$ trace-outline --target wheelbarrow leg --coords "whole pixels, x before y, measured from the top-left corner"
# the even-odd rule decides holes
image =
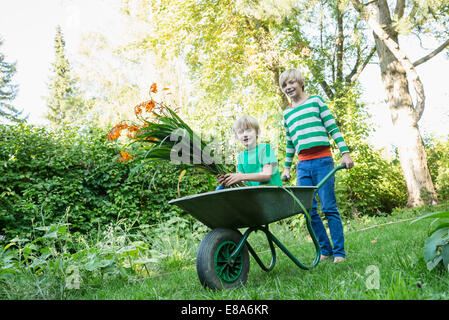
[[[269,235],[267,233],[267,237],[270,237],[273,242],[294,262],[297,266],[305,270],[308,270],[315,267],[319,262],[321,253],[319,247],[316,251],[316,256],[314,261],[312,265],[311,266],[307,266],[301,263],[275,236],[270,232]]]
[[[251,254],[259,265],[264,271],[270,271],[274,268],[276,261],[276,257],[275,248],[273,242],[299,267],[305,270],[308,270],[315,267],[319,264],[321,252],[319,244],[313,232],[310,221],[306,216],[307,228],[312,237],[315,246],[316,252],[315,259],[311,266],[305,265],[298,260],[268,229],[268,225],[264,227],[250,227],[244,234],[240,242],[237,247],[231,255],[229,259],[233,259],[233,257],[238,255],[241,249],[246,241],[246,246]],[[267,267],[265,266],[255,251],[248,242],[247,239],[252,232],[260,230],[264,232],[267,238],[270,248],[272,255],[272,259],[270,265]]]
[[[251,232],[254,231],[259,230],[263,231],[266,235],[272,252],[272,263],[267,269],[260,260],[257,255],[251,247],[251,250],[247,242],[247,248],[264,271],[270,271],[274,266],[276,260],[275,251],[274,247],[273,242],[294,262],[297,266],[305,270],[308,270],[315,267],[319,264],[321,252],[318,242],[314,236],[314,241],[316,252],[315,259],[311,266],[304,265],[268,230],[268,226],[264,227],[256,227],[252,228]],[[307,225],[309,232],[313,231],[309,220]]]
[[[259,227],[250,227],[244,234],[240,242],[237,247],[231,255],[229,259],[233,259],[233,257],[238,255],[241,249],[246,241],[246,247],[260,267],[265,271],[270,271],[274,268],[276,261],[276,255],[275,248],[270,238],[266,232],[265,229],[269,232],[268,229],[268,224],[265,228]],[[268,267],[263,263],[255,251],[249,243],[247,239],[251,233],[255,231],[260,231],[258,230],[264,231],[267,237],[269,244],[272,256],[270,264]]]
[[[311,224],[311,219],[310,215],[308,211],[299,199],[290,191],[284,188],[284,190],[292,196],[302,209],[306,222],[306,226],[314,244],[316,252],[316,256],[314,261],[311,266],[306,266],[300,263],[282,244],[279,240],[278,240],[270,233],[273,241],[278,245],[285,254],[287,254],[293,262],[303,269],[308,270],[314,267],[319,263],[321,254],[321,250],[319,242],[316,237],[315,233]],[[342,169],[343,165],[333,170],[332,174],[338,170]],[[327,179],[332,175],[330,174],[324,178],[322,182]],[[321,183],[319,187],[323,186]]]

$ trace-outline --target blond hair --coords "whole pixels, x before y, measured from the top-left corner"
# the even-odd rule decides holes
[[[291,79],[295,80],[296,81],[301,85],[302,85],[304,91],[304,85],[305,81],[303,76],[301,72],[297,69],[289,69],[285,71],[281,73],[281,74],[279,77],[279,84],[281,88],[284,86],[285,82]]]
[[[247,115],[245,115],[236,120],[233,126],[234,132],[237,132],[237,130],[242,129],[246,129],[251,128],[255,130],[258,135],[260,131],[260,129],[259,124],[257,119],[251,116]]]

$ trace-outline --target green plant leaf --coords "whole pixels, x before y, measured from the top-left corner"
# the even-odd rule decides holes
[[[431,260],[432,261],[427,262],[427,268],[429,271],[435,268],[438,264],[443,258],[441,255],[438,255],[438,256]]]
[[[449,211],[444,211],[446,212],[433,212],[420,217],[412,221],[411,223],[414,223],[418,221],[423,219],[436,218],[449,218]]]
[[[447,228],[449,228],[449,221],[447,221],[446,219],[443,221],[437,221],[434,226],[433,225],[429,232],[429,236],[430,236],[434,233],[440,229]]]
[[[4,252],[5,251],[12,246],[15,245],[15,244],[11,242],[12,243],[7,244],[4,248]]]
[[[95,258],[94,258],[83,266],[84,269],[88,271],[92,271],[106,267],[112,264],[114,262],[111,260],[98,260]]]
[[[156,263],[160,260],[156,258],[141,257],[143,258],[140,258],[133,260],[134,264],[141,264]]]
[[[438,247],[439,247],[448,243],[449,241],[449,228],[444,228],[446,229],[440,229],[436,231],[433,235],[426,239],[424,247],[424,258],[426,262],[428,262],[432,260],[437,256],[438,252]]]
[[[442,251],[441,255],[443,259],[443,263],[445,270],[449,272],[449,244],[447,244],[442,247]]]
[[[54,239],[58,238],[58,233],[56,229],[44,235],[43,238],[47,238]]]
[[[177,187],[178,197],[181,197],[180,192],[180,184],[183,178],[187,171],[187,170],[184,169],[180,174],[179,179],[178,177],[178,182]]]
[[[0,268],[0,277],[7,274],[15,274],[19,271],[15,268],[15,265],[13,264],[8,264],[1,267]]]

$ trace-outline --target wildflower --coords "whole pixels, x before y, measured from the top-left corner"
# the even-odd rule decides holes
[[[158,92],[157,88],[157,84],[155,83],[153,83],[150,88],[150,94],[152,93],[156,93]]]
[[[142,113],[142,104],[138,104],[140,105],[135,106],[134,111],[136,115],[138,115]]]
[[[118,139],[119,136],[116,130],[111,130],[106,137],[106,139],[110,141],[114,141],[114,140]]]
[[[107,140],[113,141],[119,138],[121,135],[122,130],[129,128],[127,127],[129,126],[125,123],[119,123],[111,129],[111,130],[106,137]]]
[[[130,154],[125,151],[120,151],[121,156],[122,157],[118,159],[117,162],[124,162],[134,159]]]
[[[139,129],[139,127],[135,125],[132,125],[128,126],[128,131],[133,132],[137,132]]]
[[[139,130],[139,127],[135,125],[130,125],[128,128],[128,132],[127,137],[131,139],[134,139],[135,137],[136,132],[140,131]]]
[[[146,112],[151,112],[156,106],[155,102],[152,100],[149,101],[144,104],[144,105]]]

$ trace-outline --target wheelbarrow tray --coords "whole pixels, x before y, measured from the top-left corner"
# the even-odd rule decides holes
[[[284,188],[290,190],[300,201],[308,213],[312,207],[313,196],[317,186],[287,186],[283,187],[275,186],[257,186],[255,187],[242,187],[225,189],[193,195],[171,200],[169,204],[175,205],[181,208],[212,229],[217,228],[228,228],[232,229],[261,226],[304,212],[295,200]]]

